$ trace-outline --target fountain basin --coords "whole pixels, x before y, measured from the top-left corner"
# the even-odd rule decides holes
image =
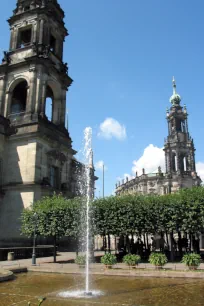
[[[112,276],[99,275],[97,276],[91,275],[90,290],[93,296],[84,296],[84,284],[83,275],[78,275],[47,273],[29,273],[17,274],[15,280],[5,283],[0,283],[0,304],[4,306],[16,304],[23,305],[27,305],[30,300],[34,306],[38,304],[38,300],[42,296],[47,297],[42,306],[91,306],[95,305],[100,306],[106,306],[115,305],[120,306],[125,305],[164,306],[173,306],[171,305],[182,306],[190,305],[197,306],[204,305],[204,296],[203,292],[204,284],[204,280],[200,279],[168,278],[152,278]]]

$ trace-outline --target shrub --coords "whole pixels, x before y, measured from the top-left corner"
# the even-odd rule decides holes
[[[139,264],[138,263],[141,261],[141,257],[138,255],[130,254],[128,254],[123,257],[123,262],[130,266],[134,266]]]
[[[108,253],[106,254],[103,256],[102,255],[101,262],[102,263],[105,265],[113,265],[117,263],[117,260],[115,255]]]
[[[149,258],[149,262],[154,265],[157,266],[164,266],[168,261],[166,255],[161,253],[151,253],[150,257]]]
[[[201,256],[199,254],[193,253],[188,254],[184,255],[181,262],[185,264],[186,264],[186,266],[190,267],[195,266],[193,267],[198,267],[200,265],[201,261]]]
[[[75,263],[79,265],[86,265],[86,256],[84,255],[80,255],[82,256],[77,256],[75,260]]]

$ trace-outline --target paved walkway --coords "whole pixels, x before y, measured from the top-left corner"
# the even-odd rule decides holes
[[[74,271],[81,271],[76,264],[72,263],[76,257],[76,253],[72,252],[64,252],[62,253],[58,253],[57,259],[57,263],[53,263],[53,257],[37,258],[37,263],[36,267],[32,267],[32,258],[28,259],[9,261],[0,261],[0,268],[5,269],[25,267],[29,269],[31,268],[35,269],[39,271],[49,270],[55,272],[67,273],[68,272],[72,273]],[[181,263],[167,263],[165,266],[165,270],[179,270],[186,271],[186,266]],[[89,265],[92,270],[100,271],[104,270],[104,266],[99,263]],[[138,267],[142,269],[146,269],[150,270],[155,267],[148,263],[140,263]],[[126,265],[122,263],[119,263],[114,266],[115,269],[127,269]],[[94,256],[100,256],[104,254],[103,252],[95,252]],[[202,263],[198,269],[204,271],[204,263]]]

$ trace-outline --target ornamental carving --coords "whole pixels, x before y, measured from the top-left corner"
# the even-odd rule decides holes
[[[47,156],[55,161],[58,161],[62,164],[64,164],[67,160],[66,156],[61,152],[57,150],[52,150],[48,152],[47,151]]]
[[[151,181],[153,182],[149,181],[149,185],[150,187],[154,187],[155,186],[155,182]]]

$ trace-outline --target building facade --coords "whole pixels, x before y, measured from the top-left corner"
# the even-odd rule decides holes
[[[17,4],[12,17],[8,20],[10,27],[10,44],[9,51],[4,53],[4,57],[0,66],[0,153],[1,169],[0,214],[0,246],[21,245],[24,240],[20,235],[20,216],[23,208],[29,207],[37,200],[44,196],[52,195],[54,191],[61,192],[67,197],[72,197],[79,194],[79,187],[76,179],[79,175],[78,164],[83,171],[83,165],[76,161],[74,157],[76,152],[72,147],[72,141],[65,123],[66,111],[66,94],[72,82],[68,72],[68,64],[63,62],[63,45],[68,32],[64,23],[64,12],[56,0],[17,0]],[[93,162],[92,162],[90,174],[91,178],[92,196],[94,192],[94,184],[95,180]],[[48,103],[52,112],[47,115]]]
[[[146,174],[144,168],[141,176],[136,175],[134,179],[123,181],[116,184],[116,189],[115,191],[116,195],[120,195],[128,193],[149,194],[159,194],[159,195],[177,192],[180,188],[191,188],[194,186],[199,186],[202,181],[196,172],[195,159],[195,149],[193,140],[190,135],[188,129],[188,114],[185,104],[183,108],[180,104],[181,100],[180,96],[176,91],[176,84],[173,78],[173,94],[170,99],[171,104],[171,108],[167,110],[166,116],[168,127],[168,135],[164,142],[165,165],[165,173],[162,172],[161,167],[159,167],[157,173],[152,173]]]

